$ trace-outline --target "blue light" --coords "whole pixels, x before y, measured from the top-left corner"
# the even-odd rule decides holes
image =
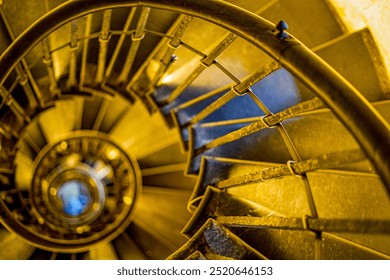
[[[59,188],[58,192],[58,196],[62,202],[63,211],[67,214],[73,217],[78,216],[84,212],[88,206],[90,202],[90,194],[87,187],[79,181],[75,180],[72,180],[65,183]]]

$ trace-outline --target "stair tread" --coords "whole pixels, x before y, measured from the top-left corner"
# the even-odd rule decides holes
[[[335,170],[319,170],[306,173],[318,215],[323,218],[377,219],[390,219],[388,206],[389,200],[385,188],[377,175],[367,173]],[[227,189],[227,193],[250,201],[284,215],[299,217],[303,215],[310,215],[310,208],[308,204],[305,184],[299,176],[287,176],[282,179],[275,179],[263,182],[251,183]],[[228,178],[232,178],[261,171],[274,165],[267,163],[205,157],[202,162],[201,171],[191,199],[204,195],[207,186],[215,186],[218,182]],[[336,194],[343,199],[335,200],[332,195]],[[356,202],[360,205],[356,209]],[[344,187],[349,184],[349,188]],[[330,210],[329,205],[333,205]]]
[[[319,216],[325,218],[340,218],[363,219],[385,219],[390,220],[390,201],[385,188],[379,177],[375,175],[365,174],[354,172],[317,171],[307,173],[308,180],[310,185],[317,211]],[[333,196],[337,193],[337,198]]]
[[[167,258],[173,251],[177,249],[176,247],[169,244],[164,240],[162,240],[157,236],[158,234],[154,232],[153,233],[148,230],[145,230],[143,226],[138,223],[133,223],[126,229],[126,233],[130,236],[129,237],[137,242],[137,245],[147,257],[148,259],[152,259],[159,260]]]
[[[148,211],[154,212],[159,215],[168,214],[168,218],[173,221],[181,222],[185,223],[189,219],[190,215],[186,210],[187,206],[187,201],[191,193],[191,190],[169,188],[169,189],[163,187],[149,186],[144,185],[143,192],[140,202],[143,205],[137,206],[141,209]],[[139,214],[142,216],[142,213]]]
[[[380,101],[387,97],[390,90],[390,84],[382,59],[370,33],[368,29],[364,29],[353,33],[342,36],[316,48],[316,53],[318,54],[349,80],[367,98],[371,101]],[[278,111],[306,99],[313,97],[311,91],[288,73],[282,74],[283,68],[253,86],[252,89],[269,108],[273,112]],[[198,113],[213,102],[221,93],[196,103],[188,102],[188,105],[183,104],[173,111],[177,127],[183,139],[184,145],[188,140],[188,132],[186,126],[191,119]],[[227,112],[234,112],[232,118],[238,117],[250,117],[260,115],[250,106],[254,106],[253,101],[249,100],[250,105],[242,98],[235,98],[223,107],[201,121],[201,123],[222,120],[226,119]],[[351,48],[358,51],[351,52]],[[236,109],[241,107],[241,111]],[[352,66],[353,71],[350,70]]]
[[[159,169],[161,167],[157,167],[146,169],[141,170],[143,178],[142,180],[144,186],[154,186],[161,187],[167,189],[180,189],[191,190],[195,183],[195,178],[185,175],[184,172],[186,165],[185,163],[180,164],[180,169],[173,171],[165,171],[162,169],[166,166],[162,166],[160,172]]]
[[[171,260],[178,259],[184,259],[192,255],[194,252],[198,251],[205,255],[209,252],[213,254],[238,260],[239,259],[266,259],[263,255],[256,251],[234,234],[224,227],[220,225],[212,219],[208,219],[204,224],[191,238],[190,240],[177,251],[167,258]]]
[[[33,251],[34,247],[24,241],[15,235],[11,235],[13,236],[9,236],[5,242],[0,245],[1,246],[0,255],[0,259],[7,260],[22,260],[29,259]]]
[[[186,161],[186,159],[187,159],[185,154],[181,153],[179,143],[177,142],[175,143],[157,151],[150,155],[149,156],[138,159],[139,164],[142,169],[146,169],[155,167],[181,163]]]
[[[281,20],[286,21],[289,26],[288,31],[310,48],[342,35],[344,32],[344,28],[331,6],[326,1],[322,0],[307,1],[301,0],[280,0],[275,2],[270,7],[259,15],[261,15],[275,24]]]
[[[366,235],[368,234],[350,233],[332,233],[333,235],[338,236],[345,239],[350,240],[365,247],[369,248],[380,253],[390,256],[390,236],[387,234],[372,234]]]
[[[122,234],[112,241],[120,260],[146,260],[147,258],[137,245],[135,241],[130,238],[126,232],[122,233]]]
[[[365,28],[331,41],[315,50],[315,52],[350,82],[370,101],[379,101],[390,97],[390,79],[386,70],[384,62],[377,45],[369,29]]]
[[[254,119],[244,119],[228,122],[219,122],[198,124],[190,127],[189,162],[188,172],[198,172],[200,165],[201,156],[227,157],[270,162],[271,158],[273,162],[286,162],[291,158],[277,129],[263,129],[252,134],[214,148],[203,150],[203,146],[213,140],[244,127],[255,121]],[[299,115],[282,122],[284,128],[302,159],[307,159],[329,153],[334,152],[359,148],[357,143],[344,126],[334,115],[330,110],[322,109]],[[367,162],[350,165],[339,167],[346,170],[356,171],[373,172],[372,166]],[[373,105],[385,119],[390,120],[390,116],[388,110],[390,103],[386,101],[375,102]],[[262,154],[245,152],[248,147],[255,147]],[[320,138],[322,145],[317,145]],[[200,147],[200,155],[198,152]],[[339,136],[334,137],[335,134]]]
[[[244,216],[248,215],[259,216],[265,216],[274,213],[271,209],[255,203],[247,199],[227,193],[213,187],[208,187],[202,197],[193,215],[183,229],[182,233],[188,237],[190,237],[195,234],[195,232],[199,230],[208,218],[214,218],[218,216]]]
[[[101,244],[94,248],[89,251],[89,256],[90,254],[91,259],[98,260],[117,260],[118,258],[118,256],[114,247],[112,243],[110,241],[109,243]]]
[[[230,230],[255,249],[259,251],[269,259],[280,260],[286,259],[293,260],[311,260],[315,259],[315,248],[316,236],[314,232],[297,230],[284,230],[278,229],[262,228],[232,227],[228,227]]]
[[[275,129],[268,129],[257,132],[237,140],[209,150],[207,150],[198,155],[193,154],[196,149],[201,147],[204,144],[218,137],[242,127],[249,123],[228,124],[228,125],[223,124],[219,126],[215,123],[212,125],[195,125],[190,128],[190,142],[189,163],[187,171],[189,173],[197,173],[199,169],[201,157],[204,156],[223,157],[261,161],[270,161],[272,158],[272,162],[279,163],[287,162],[291,157],[283,140],[279,132]]]
[[[150,233],[152,232],[156,235],[156,239],[158,240],[168,248],[172,251],[176,250],[187,240],[182,236],[180,235],[180,231],[182,228],[183,224],[182,222],[178,222],[173,218],[169,217],[166,213],[157,213],[153,211],[148,210],[147,207],[140,208],[133,222],[134,223]]]
[[[352,242],[347,239],[328,233],[323,233],[322,238],[323,243],[322,250],[322,256],[324,259],[343,260],[348,260],[355,259],[366,260],[390,259],[390,255],[387,255],[382,253],[360,245],[352,241]]]

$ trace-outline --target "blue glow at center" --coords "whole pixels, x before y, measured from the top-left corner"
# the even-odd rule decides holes
[[[91,195],[87,187],[81,182],[77,180],[72,180],[63,184],[59,189],[57,195],[61,199],[62,203],[63,211],[67,214],[74,217],[80,215],[85,211],[89,204],[91,199]]]

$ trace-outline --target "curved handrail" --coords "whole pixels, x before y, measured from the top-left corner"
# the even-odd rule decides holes
[[[39,19],[10,45],[0,58],[0,86],[15,66],[39,41],[56,29],[72,20],[89,13],[110,8],[144,6],[174,11],[199,17],[221,26],[241,36],[278,61],[298,79],[311,89],[335,114],[344,124],[359,143],[378,171],[390,195],[390,126],[368,101],[347,81],[324,61],[293,37],[281,40],[277,37],[274,25],[258,16],[252,13],[220,0],[102,0],[71,0],[61,5]]]

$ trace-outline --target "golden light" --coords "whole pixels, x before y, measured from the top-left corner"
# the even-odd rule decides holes
[[[131,205],[132,203],[132,198],[128,196],[124,196],[123,198],[123,202],[127,205]]]
[[[106,155],[109,160],[113,160],[117,158],[119,154],[118,150],[114,149],[109,149],[108,151],[107,149]]]

